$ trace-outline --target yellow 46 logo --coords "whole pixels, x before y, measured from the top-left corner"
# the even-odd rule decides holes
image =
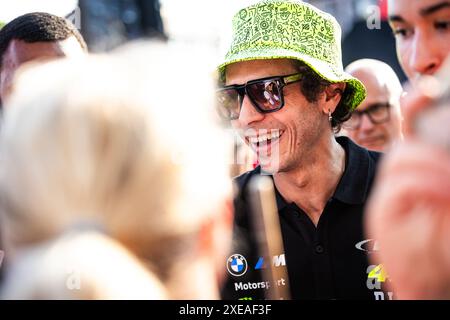
[[[377,279],[378,282],[385,282],[387,278],[387,275],[384,268],[382,264],[380,264],[375,266],[372,270],[369,271],[368,278],[371,279]],[[373,267],[373,266],[369,266],[369,268],[372,267]]]
[[[383,265],[379,263],[379,265],[369,265],[366,272],[368,273],[367,280],[366,286],[367,284],[368,289],[373,290],[381,290],[381,284],[385,282],[386,282],[386,280],[390,281]]]

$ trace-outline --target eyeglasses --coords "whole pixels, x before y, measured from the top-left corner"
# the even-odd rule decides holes
[[[369,106],[366,110],[362,111],[357,110],[353,111],[350,119],[344,123],[344,127],[352,130],[356,130],[360,128],[362,117],[365,113],[373,124],[380,124],[389,121],[390,117],[390,113],[389,111],[390,107],[390,103],[376,103]]]
[[[239,118],[240,113],[245,94],[249,99],[257,111],[261,113],[270,113],[280,110],[284,105],[284,100],[283,89],[286,85],[301,81],[303,74],[297,73],[292,75],[271,77],[252,80],[242,85],[231,85],[218,89],[216,93],[218,105],[217,105],[220,115],[226,119],[231,120],[235,120]]]

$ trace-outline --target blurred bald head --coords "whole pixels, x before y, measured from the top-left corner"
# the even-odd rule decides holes
[[[354,62],[347,66],[346,71],[363,82],[367,90],[367,97],[354,113],[352,114],[352,118],[348,121],[344,131],[350,138],[360,145],[370,150],[383,151],[387,151],[395,140],[402,138],[402,117],[400,107],[400,100],[403,90],[400,82],[397,76],[391,67],[387,64],[381,61],[372,59],[362,59]]]

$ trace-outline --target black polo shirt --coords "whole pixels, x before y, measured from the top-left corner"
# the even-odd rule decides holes
[[[360,147],[345,137],[337,137],[337,141],[344,148],[346,155],[346,168],[334,194],[328,201],[316,227],[307,215],[295,203],[287,203],[276,189],[276,197],[285,252],[275,257],[259,257],[254,238],[253,225],[249,219],[249,204],[246,190],[248,183],[253,176],[260,174],[260,167],[244,174],[235,179],[239,189],[235,202],[234,255],[227,260],[228,279],[222,291],[222,297],[226,299],[263,299],[267,284],[262,280],[261,271],[265,263],[271,263],[275,267],[287,267],[292,299],[376,299],[380,297],[379,283],[374,283],[377,279],[368,279],[368,274],[374,267],[369,265],[365,242],[363,220],[363,211],[373,180],[380,154]]]

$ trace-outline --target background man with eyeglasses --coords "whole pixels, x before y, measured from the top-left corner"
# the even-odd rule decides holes
[[[353,112],[351,117],[343,126],[345,134],[358,144],[368,149],[383,152],[388,151],[392,144],[397,140],[402,138],[402,118],[400,106],[400,100],[403,90],[399,80],[393,69],[387,64],[381,61],[372,59],[362,59],[354,62],[347,66],[345,71],[362,81],[366,88],[367,92],[367,96],[358,109]]]
[[[343,71],[340,44],[340,27],[333,17],[304,2],[292,0],[265,0],[241,10],[234,16],[232,44],[219,69],[223,82],[217,93],[219,113],[228,119],[244,140],[257,154],[261,166],[240,176],[235,180],[239,190],[235,199],[235,245],[232,256],[226,262],[229,278],[222,297],[230,299],[262,299],[268,287],[289,284],[292,299],[376,299],[374,292],[380,288],[375,279],[368,279],[369,268],[363,233],[363,208],[373,180],[379,154],[360,147],[346,137],[335,138],[334,134],[365,97],[365,90],[361,82]],[[249,180],[263,173],[270,174],[273,178],[284,249],[272,258],[259,256],[250,210],[251,199],[247,193]],[[277,283],[266,283],[259,272],[270,263],[274,268],[287,267],[288,279],[278,279]]]

